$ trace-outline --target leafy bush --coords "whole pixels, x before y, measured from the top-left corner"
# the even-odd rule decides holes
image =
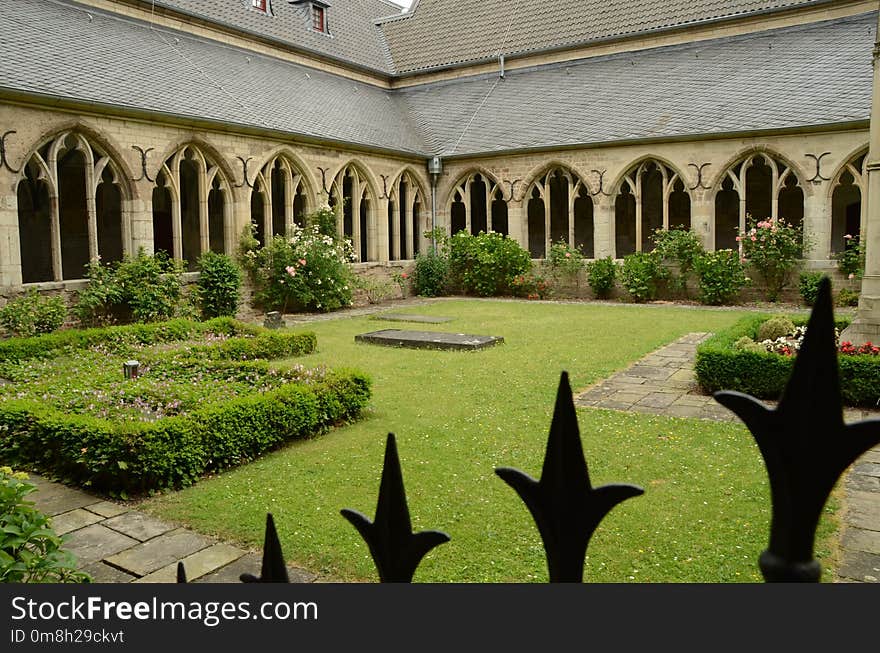
[[[269,310],[290,311],[329,311],[351,305],[353,288],[355,281],[351,270],[352,252],[350,240],[321,233],[322,220],[314,216],[328,212],[322,209],[306,218],[307,225],[304,229],[294,225],[294,232],[290,238],[275,236],[262,249],[246,249],[241,256],[242,265],[250,273],[256,287],[255,301]]]
[[[678,265],[678,273],[670,276],[670,281],[674,290],[687,294],[687,282],[689,274],[695,269],[697,259],[705,253],[701,240],[695,232],[679,227],[671,229],[656,229],[653,235],[654,251],[662,260],[671,261]]]
[[[586,264],[587,275],[587,279],[593,293],[599,298],[609,298],[614,288],[619,266],[611,256],[593,261]]]
[[[851,280],[861,279],[864,273],[865,263],[865,249],[859,237],[848,234],[845,237],[845,250],[836,254],[838,269],[844,276]]]
[[[804,302],[808,306],[813,306],[818,295],[820,282],[826,276],[823,272],[815,271],[813,272],[801,272],[799,279],[799,292]]]
[[[858,306],[860,294],[859,292],[846,288],[842,288],[838,293],[836,301],[837,306],[844,307],[853,307]]]
[[[513,278],[527,273],[531,268],[531,260],[528,252],[512,239],[495,232],[481,233],[475,237],[461,230],[450,239],[450,274],[465,292],[474,293],[481,296],[488,296],[513,293]]]
[[[657,297],[658,285],[665,275],[660,263],[660,257],[654,252],[638,252],[624,257],[621,273],[622,284],[630,294],[634,301],[641,302],[652,300]]]
[[[749,215],[749,227],[745,233],[741,233],[736,239],[742,244],[744,258],[753,266],[764,282],[767,300],[773,302],[777,300],[780,293],[788,283],[791,275],[802,255],[804,240],[801,228],[792,226],[781,219],[769,219],[755,222]]]
[[[733,345],[744,336],[755,338],[760,325],[768,319],[767,315],[746,316],[728,329],[720,331],[698,347],[695,368],[697,379],[705,391],[732,390],[748,393],[760,398],[771,399],[779,398],[790,376],[795,356],[782,356],[777,353],[736,350]],[[838,359],[843,400],[848,406],[875,406],[880,396],[880,356],[850,355],[839,355]],[[803,326],[806,322],[806,316],[796,316],[791,319],[795,326]],[[848,324],[847,320],[837,320],[837,329],[844,329]]]
[[[569,247],[565,240],[561,240],[551,245],[549,256],[547,260],[551,274],[558,280],[570,283],[579,284],[579,277],[580,273],[584,268],[584,258],[579,249]]]
[[[760,324],[757,330],[756,337],[756,341],[775,340],[781,337],[789,335],[793,333],[795,329],[795,325],[793,321],[783,316],[777,316],[771,318]]]
[[[370,304],[375,304],[391,297],[395,294],[394,285],[392,282],[384,279],[372,277],[355,277],[353,281],[355,287],[364,292]]]
[[[511,285],[512,291],[514,295],[531,299],[545,299],[553,293],[549,282],[543,276],[532,271],[525,274],[516,276]]]
[[[163,252],[151,257],[140,250],[135,258],[127,257],[121,262],[108,266],[95,262],[89,264],[87,276],[89,281],[88,286],[80,292],[74,312],[85,325],[107,324],[119,321],[153,322],[169,319],[174,316],[180,300],[182,287],[181,277],[183,270],[181,262],[168,259]]]
[[[235,317],[238,308],[242,278],[241,271],[231,257],[209,251],[202,255],[197,262],[200,272],[198,283],[198,298],[202,317],[208,319],[224,316]]]
[[[76,570],[76,561],[72,554],[62,549],[62,539],[52,529],[49,517],[35,508],[32,502],[24,499],[37,488],[27,480],[27,475],[13,472],[10,467],[0,467],[0,583],[81,583],[91,581],[87,574]]]
[[[63,325],[67,310],[63,297],[59,296],[49,297],[43,297],[36,289],[30,289],[27,293],[8,302],[0,311],[0,323],[9,334],[20,337],[26,337],[54,332]]]
[[[414,292],[418,295],[428,297],[440,296],[446,294],[449,270],[449,262],[448,257],[439,252],[429,251],[417,254],[415,260],[415,268],[413,274],[413,282]]]
[[[748,282],[738,253],[731,250],[719,250],[711,252],[707,252],[698,257],[695,262],[695,270],[699,280],[700,301],[705,304],[712,305],[718,305],[730,303],[734,300],[740,291]]]

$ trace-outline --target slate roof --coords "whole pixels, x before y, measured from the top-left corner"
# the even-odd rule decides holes
[[[554,48],[726,18],[740,17],[748,14],[809,5],[831,4],[831,0],[485,0],[417,0],[411,11],[405,16],[383,22],[382,27],[397,74],[497,57],[499,53],[513,54]]]
[[[300,135],[408,153],[424,153],[428,148],[419,133],[411,126],[405,109],[394,93],[309,68],[172,31],[151,29],[150,24],[54,0],[0,0],[0,38],[5,56],[0,57],[0,88],[18,91],[220,122],[225,124],[267,128]]]
[[[295,47],[386,73],[391,71],[387,48],[376,24],[377,19],[400,14],[401,7],[387,0],[330,0],[327,15],[329,35],[313,31],[309,3],[292,4],[287,0],[268,0],[269,14],[253,9],[251,0],[156,0],[156,6],[164,6],[190,14],[212,22],[223,24],[286,43]],[[152,0],[145,0],[142,4],[150,6]]]
[[[872,83],[871,57],[877,22],[876,12],[870,14],[761,33],[584,60],[577,62],[509,72],[502,81],[497,74],[405,89],[403,93],[412,115],[438,154],[454,155],[604,143],[621,140],[674,137],[824,125],[870,119]]]

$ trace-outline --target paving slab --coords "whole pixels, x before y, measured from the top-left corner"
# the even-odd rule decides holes
[[[136,576],[129,574],[104,563],[100,561],[84,567],[83,571],[89,574],[95,583],[129,583],[135,580]]]
[[[870,530],[876,530],[880,529],[880,501],[877,494],[873,492],[858,491],[848,490],[846,496],[846,507],[847,523],[858,528]]]
[[[114,503],[109,501],[101,501],[88,507],[89,510],[106,518],[114,517],[129,511],[129,508],[121,504]]]
[[[845,483],[845,487],[849,490],[872,492],[880,493],[880,478],[853,473],[849,473],[846,477]]]
[[[876,530],[869,530],[852,527],[845,527],[841,540],[842,547],[849,550],[860,551],[880,555],[880,531]]]
[[[437,324],[451,322],[454,318],[449,317],[433,316],[415,314],[395,313],[384,313],[373,316],[371,319],[387,321],[397,321],[419,323]]]
[[[503,337],[439,332],[389,329],[356,335],[355,342],[388,346],[421,349],[460,350],[477,350],[503,343]]]
[[[185,529],[177,529],[142,543],[130,539],[137,544],[105,559],[109,564],[140,577],[145,576],[213,544],[214,540]]]
[[[226,543],[218,543],[188,556],[179,561],[184,564],[186,576],[188,581],[194,580],[225,566],[244,556],[246,552]],[[137,583],[175,583],[177,579],[177,570],[178,562],[175,561],[158,570],[151,573],[135,581]]]
[[[871,462],[860,462],[854,466],[852,471],[857,474],[880,478],[880,464]]]
[[[47,482],[40,486],[39,491],[32,495],[36,508],[48,515],[52,516],[68,512],[72,510],[100,503],[100,499],[81,491],[69,488],[57,483]]]
[[[670,407],[678,396],[668,393],[651,393],[637,402],[637,406],[658,409],[664,409]]]
[[[865,583],[880,583],[880,555],[859,551],[849,551],[843,558],[838,571],[838,575],[845,578],[850,578],[857,581]]]
[[[130,511],[109,519],[102,522],[105,526],[142,542],[151,539],[169,531],[174,530],[175,526],[161,521],[143,513]]]
[[[77,530],[69,534],[69,538],[63,547],[76,556],[79,567],[83,567],[135,546],[138,541],[96,523]]]
[[[248,553],[233,562],[213,572],[196,579],[194,583],[240,583],[241,574],[246,573],[256,576],[260,575],[262,564],[261,554]],[[311,583],[316,581],[318,576],[301,568],[289,565],[287,569],[290,583]]]
[[[63,535],[90,525],[103,520],[101,516],[87,510],[78,507],[77,509],[51,517],[51,523],[54,530],[58,535]]]

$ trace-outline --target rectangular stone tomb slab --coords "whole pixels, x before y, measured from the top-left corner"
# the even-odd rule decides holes
[[[460,350],[474,350],[486,348],[503,342],[503,337],[436,332],[387,329],[355,336],[356,342],[408,348],[425,349]]]
[[[374,319],[386,321],[397,321],[436,324],[450,322],[454,318],[413,314],[393,313],[385,313],[374,316]]]

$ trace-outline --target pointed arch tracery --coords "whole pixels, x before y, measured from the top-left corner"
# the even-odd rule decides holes
[[[863,201],[867,194],[867,157],[868,151],[864,150],[847,161],[838,172],[832,182],[832,194],[831,199],[832,215],[830,248],[832,253],[842,252],[862,234],[867,216],[867,203]]]
[[[737,249],[736,235],[746,229],[747,215],[756,220],[781,218],[795,226],[802,227],[804,215],[804,197],[803,184],[795,170],[780,157],[765,151],[749,154],[727,168],[716,184],[714,234],[715,249]]]
[[[648,158],[632,166],[619,182],[614,215],[615,251],[618,258],[639,251],[651,251],[654,246],[652,237],[656,229],[691,228],[691,198],[680,173],[669,165],[656,159]]]
[[[378,261],[378,232],[375,214],[376,194],[365,172],[357,164],[349,163],[338,172],[331,185],[328,201],[337,213],[337,231],[351,240],[353,251],[358,261]]]
[[[592,197],[586,182],[570,169],[563,166],[553,166],[538,175],[527,188],[528,247],[532,258],[545,258],[552,244],[561,242],[572,248],[577,248],[588,258],[594,258],[594,222]]]
[[[33,153],[22,168],[17,188],[19,240],[23,283],[30,283],[85,278],[87,265],[93,261],[113,262],[121,260],[130,249],[131,231],[126,206],[130,193],[120,164],[105,148],[80,131],[70,130],[60,133],[46,142]]]
[[[305,215],[313,209],[311,199],[312,194],[302,169],[288,156],[282,153],[270,158],[257,175],[253,184],[251,204],[251,221],[254,226],[257,239],[264,244],[268,238],[278,235],[287,235],[292,232],[294,223],[303,227]]]
[[[447,208],[450,216],[450,228],[452,235],[463,229],[473,235],[483,232],[494,231],[508,236],[507,202],[504,198],[502,188],[499,182],[483,171],[475,170],[466,174],[454,185]]]
[[[404,170],[393,183],[389,194],[388,215],[389,260],[411,260],[421,251],[422,233],[426,226],[423,222],[425,211],[425,194],[415,175],[409,170]]]
[[[157,175],[153,195],[154,252],[163,251],[171,257],[184,262],[188,270],[195,270],[198,258],[207,251],[226,253],[231,252],[232,232],[232,196],[229,181],[220,166],[213,158],[206,155],[198,145],[190,143],[182,146],[167,158]]]

